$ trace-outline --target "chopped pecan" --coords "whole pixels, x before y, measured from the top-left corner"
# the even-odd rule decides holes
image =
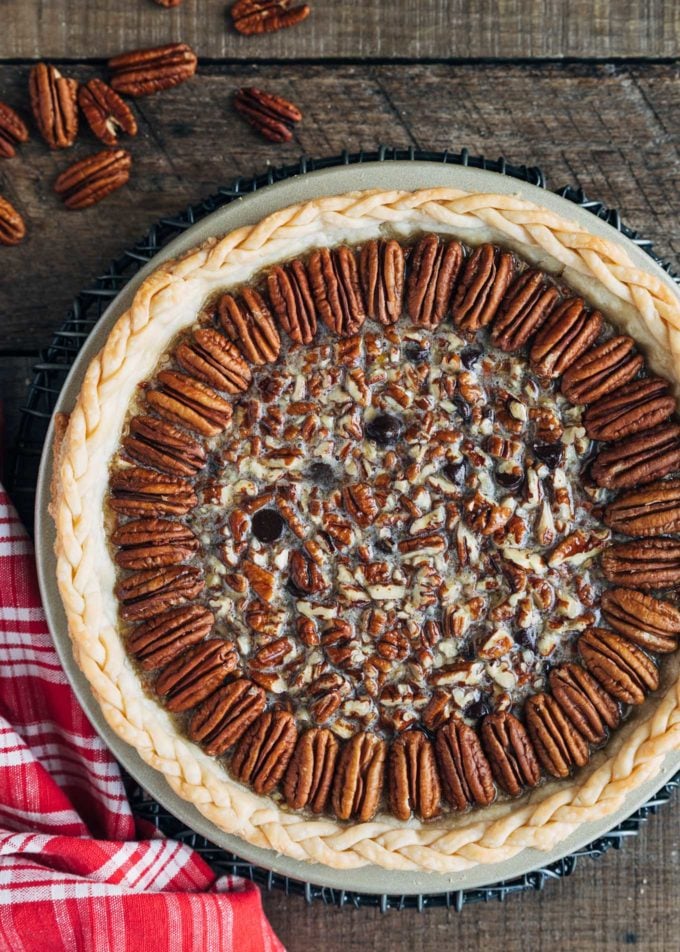
[[[483,244],[474,250],[465,263],[455,294],[452,307],[452,316],[454,324],[466,334],[473,335],[481,328],[487,326],[493,319],[513,277],[515,269],[513,256],[490,244]]]
[[[185,431],[174,425],[149,415],[134,416],[130,422],[128,435],[123,438],[122,443],[126,456],[141,464],[151,466],[169,475],[182,476],[194,476],[204,467],[206,460],[206,453],[202,445]]]
[[[602,554],[602,569],[607,580],[621,586],[646,590],[674,588],[680,584],[680,541],[672,539],[646,539],[610,545]]]
[[[555,306],[550,315],[535,337],[530,350],[530,362],[532,368],[539,377],[554,378],[563,374],[591,345],[597,338],[601,330],[603,319],[599,311],[588,311],[583,300],[572,296]]]
[[[270,311],[261,295],[255,289],[244,287],[236,298],[229,293],[221,296],[218,306],[218,314],[221,325],[231,342],[236,345],[243,356],[253,364],[258,365],[273,362],[277,359],[280,349],[280,338]]]
[[[265,568],[256,564],[250,560],[244,560],[241,567],[243,573],[249,581],[250,585],[253,590],[263,602],[268,603],[271,601],[274,592],[275,582],[275,576]]]
[[[336,672],[328,672],[315,679],[309,686],[309,694],[313,699],[309,707],[310,714],[314,722],[318,724],[324,724],[335,714],[341,705],[344,697],[349,692],[349,686],[344,677]]]
[[[113,151],[103,150],[74,163],[58,176],[54,184],[54,190],[60,197],[67,208],[71,210],[80,210],[91,206],[102,200],[114,191],[126,184],[130,177],[131,155],[123,149]]]
[[[518,796],[525,787],[535,787],[540,779],[540,770],[533,748],[522,723],[511,712],[504,711],[488,715],[482,720],[481,731],[482,742],[496,781],[503,790],[511,796]]]
[[[162,671],[154,685],[157,694],[164,699],[164,706],[173,713],[183,712],[195,707],[212,694],[238,665],[238,655],[233,644],[218,638],[212,638],[191,647],[187,651],[173,659]]]
[[[267,282],[270,300],[279,324],[295,343],[308,344],[314,339],[317,327],[317,312],[306,269],[302,261],[295,259],[285,267],[276,266],[270,270],[267,276]]]
[[[192,556],[198,549],[200,543],[190,528],[178,522],[156,518],[144,518],[125,523],[113,532],[111,538],[112,544],[121,547],[115,558],[117,564],[126,569],[145,569],[181,563]]]
[[[592,404],[631,381],[641,369],[644,363],[642,355],[632,353],[635,341],[626,335],[611,338],[599,345],[591,348],[574,361],[563,374],[561,388],[564,395],[574,404]]]
[[[315,814],[322,813],[326,807],[334,774],[339,747],[338,741],[329,729],[314,728],[305,732],[299,739],[287,770],[282,789],[283,795],[287,804],[290,808],[298,810],[306,808]]]
[[[658,377],[651,377],[632,381],[587,407],[583,419],[587,435],[592,439],[613,442],[664,423],[671,415],[675,408],[675,401],[668,391],[668,381]]]
[[[7,246],[15,245],[21,242],[25,236],[26,232],[25,222],[20,214],[9,201],[0,196],[0,244]]]
[[[320,644],[320,638],[316,624],[312,619],[305,616],[299,616],[296,622],[296,628],[297,636],[304,645],[308,647],[314,647]]]
[[[409,537],[400,541],[397,547],[402,556],[408,557],[421,556],[429,556],[438,554],[446,549],[446,541],[444,535],[438,532],[432,532]]]
[[[672,603],[632,589],[620,588],[611,588],[604,591],[601,596],[601,610],[604,618],[615,630],[633,642],[650,651],[660,653],[670,653],[676,650],[680,633],[680,610]]]
[[[509,288],[502,301],[495,318],[490,335],[491,342],[505,352],[516,351],[525,345],[529,339],[544,323],[559,297],[559,293],[555,285],[546,283],[542,273],[534,269],[527,269],[516,278]]]
[[[185,341],[176,348],[175,357],[180,366],[192,376],[204,383],[230,394],[241,393],[248,389],[252,379],[250,368],[241,355],[238,348],[217,331],[209,328],[195,330],[192,341]]]
[[[43,63],[39,63],[31,69],[29,76],[29,91],[31,106],[39,132],[51,149],[59,149],[73,146],[78,132],[77,80],[64,78],[54,66]]]
[[[200,744],[210,756],[219,756],[225,753],[243,734],[264,710],[266,700],[264,691],[247,679],[241,678],[221,687],[196,710],[188,725],[188,734],[191,740]]]
[[[29,137],[28,129],[23,121],[11,107],[4,103],[0,102],[0,157],[7,158],[12,158],[15,154],[15,145],[28,141]]]
[[[305,595],[317,594],[327,589],[327,583],[317,565],[300,550],[295,550],[290,554],[289,569],[291,582],[295,588]]]
[[[378,516],[379,508],[374,494],[371,487],[368,483],[361,483],[345,487],[342,491],[343,503],[347,512],[360,527],[367,527],[373,523]]]
[[[111,508],[117,512],[132,516],[148,515],[152,516],[169,515],[183,515],[197,505],[198,499],[190,483],[179,477],[161,475],[154,471],[138,467],[128,467],[116,471],[111,475],[110,484],[112,495],[108,502]]]
[[[144,620],[197,597],[203,589],[205,584],[200,569],[192,566],[180,565],[138,571],[119,581],[115,587],[115,593],[122,604],[121,616],[124,621]]]
[[[255,87],[241,87],[237,92],[234,98],[234,108],[250,125],[264,137],[273,142],[283,142],[290,141],[293,136],[293,125],[302,120],[302,115],[299,109],[292,103],[280,96],[265,91]]]
[[[326,626],[321,637],[321,644],[326,655],[333,664],[342,669],[346,669],[352,666],[354,654],[358,646],[353,627],[350,622],[337,618]]]
[[[566,716],[574,725],[583,737],[593,745],[601,744],[605,740],[607,727],[614,730],[620,722],[620,711],[617,703],[584,668],[577,664],[569,663],[553,669],[549,676],[549,683],[554,697]]]
[[[338,819],[343,820],[355,819],[359,822],[367,822],[375,816],[381,796],[383,784],[386,752],[386,742],[373,733],[357,733],[344,745],[337,762],[331,800],[333,810]]]
[[[289,711],[280,710],[265,712],[251,725],[241,738],[231,759],[230,770],[233,776],[242,783],[250,785],[259,794],[267,794],[272,792],[284,775],[296,746],[297,732],[294,716]]]
[[[152,670],[168,663],[187,648],[204,640],[213,628],[214,616],[210,611],[200,605],[185,605],[165,612],[137,626],[129,635],[127,641],[128,650],[135,656],[143,670]]]
[[[146,400],[164,419],[187,426],[194,431],[205,436],[215,436],[224,430],[230,423],[233,411],[230,403],[223,399],[210,387],[187,375],[164,369],[157,376],[163,390],[150,389],[145,392]]]
[[[176,86],[193,76],[197,67],[197,57],[190,47],[183,43],[172,43],[161,47],[131,51],[112,58],[108,61],[108,68],[111,74],[111,86],[115,91],[134,97],[143,96]]]
[[[395,323],[401,315],[404,289],[404,252],[402,246],[395,239],[385,240],[371,240],[362,246],[359,258],[359,273],[366,303],[367,316],[387,326]]]
[[[293,646],[290,640],[287,636],[283,636],[264,645],[255,653],[250,661],[250,668],[256,670],[263,670],[269,668],[275,668],[279,666],[287,655],[293,650]]]
[[[397,738],[392,745],[389,756],[388,769],[388,792],[390,809],[399,820],[407,821],[414,814],[423,820],[433,819],[441,813],[441,788],[432,744],[421,731],[408,731]]]
[[[680,478],[656,482],[637,490],[633,490],[619,496],[606,507],[603,517],[604,523],[615,531],[632,536],[656,536],[674,533],[680,531]]]
[[[454,240],[445,243],[435,234],[425,234],[411,252],[410,269],[406,289],[406,309],[409,317],[414,324],[432,329],[439,325],[448,312],[452,295],[464,261],[463,249],[461,243]]]
[[[98,78],[93,78],[87,83],[80,86],[78,93],[78,102],[94,135],[107,145],[116,146],[119,132],[134,137],[138,130],[135,118],[129,107],[114,90]]]
[[[173,8],[180,5],[184,0],[154,0],[157,4],[163,7],[168,8]]]
[[[277,31],[281,29],[293,26],[303,21],[311,12],[308,4],[301,4],[293,5],[294,0],[236,0],[231,7],[230,12],[235,29],[243,35],[254,35]]]
[[[656,690],[659,685],[658,671],[653,661],[638,647],[618,634],[602,628],[589,628],[578,638],[578,648],[586,667],[601,684],[610,695],[625,704],[637,705],[642,704],[648,692]]]
[[[350,247],[342,245],[332,249],[323,248],[312,251],[307,264],[310,282],[319,315],[328,328],[341,337],[347,337],[357,333],[366,319],[366,312],[360,287],[355,253]]]
[[[486,806],[493,802],[496,793],[490,765],[483,751],[478,735],[474,729],[462,721],[452,719],[437,731],[436,740],[436,752],[444,794],[446,799],[453,809],[462,811],[473,805]]]
[[[538,693],[528,698],[525,705],[525,715],[528,732],[539,760],[546,772],[554,777],[563,778],[568,776],[573,766],[584,766],[589,760],[589,749],[588,745],[577,729],[565,716],[556,700],[548,694]]]
[[[591,474],[597,485],[611,489],[629,488],[646,484],[665,476],[680,466],[680,424],[672,422],[637,434],[600,451],[591,468]]]

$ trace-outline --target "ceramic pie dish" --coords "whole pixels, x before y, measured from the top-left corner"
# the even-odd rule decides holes
[[[158,269],[143,285],[88,371],[58,455],[54,501],[60,586],[78,659],[111,726],[217,827],[293,858],[339,868],[364,866],[445,873],[506,861],[526,847],[546,850],[616,810],[659,771],[665,754],[675,749],[674,442],[678,300],[652,268],[640,268],[619,244],[518,195],[451,187],[407,192],[379,190],[323,197],[281,211]],[[164,474],[163,500],[151,502],[142,470]]]

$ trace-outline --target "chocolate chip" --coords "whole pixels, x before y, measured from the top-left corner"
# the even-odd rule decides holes
[[[458,394],[456,394],[453,399],[455,406],[464,422],[468,422],[471,418],[471,407],[463,397]]]
[[[283,519],[277,510],[265,508],[259,510],[253,515],[252,522],[253,533],[259,541],[267,543],[277,540],[280,536],[283,530],[285,524]]]
[[[365,426],[365,431],[368,438],[383,446],[392,445],[397,442],[402,432],[403,427],[400,419],[390,414],[384,413],[376,416]]]
[[[470,346],[463,349],[460,354],[461,361],[466,369],[472,369],[482,355],[483,351],[479,348]]]
[[[463,486],[466,478],[466,464],[464,459],[457,462],[449,462],[443,467],[442,472],[446,479],[458,486]]]
[[[493,712],[493,707],[489,695],[482,693],[480,699],[466,706],[464,710],[464,715],[470,718],[479,719]]]
[[[404,354],[407,360],[413,363],[418,363],[427,360],[430,354],[429,348],[416,341],[409,341],[404,348]]]
[[[524,481],[525,476],[523,472],[514,472],[497,471],[495,474],[495,479],[499,486],[514,492],[520,489]]]
[[[393,549],[393,545],[391,541],[387,539],[379,539],[376,543],[376,548],[380,551],[386,554],[392,553]]]
[[[533,447],[533,453],[539,460],[547,465],[551,470],[559,465],[562,460],[563,447],[561,442],[546,444],[535,444]]]
[[[333,469],[329,464],[321,462],[316,462],[311,465],[306,472],[306,476],[315,483],[325,488],[329,488],[335,483],[336,479]]]
[[[537,641],[537,637],[535,629],[529,628],[525,629],[521,628],[514,634],[514,640],[519,646],[535,652]]]

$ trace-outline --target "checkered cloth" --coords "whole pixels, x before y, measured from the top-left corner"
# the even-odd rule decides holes
[[[223,952],[278,952],[283,948],[263,914],[258,888],[247,880],[227,876],[217,879],[203,860],[188,847],[159,836],[151,825],[133,818],[116,763],[78,705],[55,653],[39,598],[32,546],[6,494],[0,485],[0,949],[15,952],[78,952],[85,949],[100,952],[164,952],[173,950],[219,950]]]

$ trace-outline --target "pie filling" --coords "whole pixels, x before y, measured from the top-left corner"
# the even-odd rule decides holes
[[[289,808],[367,822],[381,809],[404,821],[482,806],[582,768],[630,709],[659,686],[659,656],[676,650],[680,619],[673,592],[680,580],[680,478],[680,431],[667,381],[649,374],[631,338],[619,335],[579,297],[503,249],[487,244],[474,249],[429,233],[410,243],[387,239],[317,250],[208,301],[194,326],[175,342],[131,409],[109,482],[110,538],[118,566],[121,633],[148,690],[177,718],[178,726],[237,779]]]

